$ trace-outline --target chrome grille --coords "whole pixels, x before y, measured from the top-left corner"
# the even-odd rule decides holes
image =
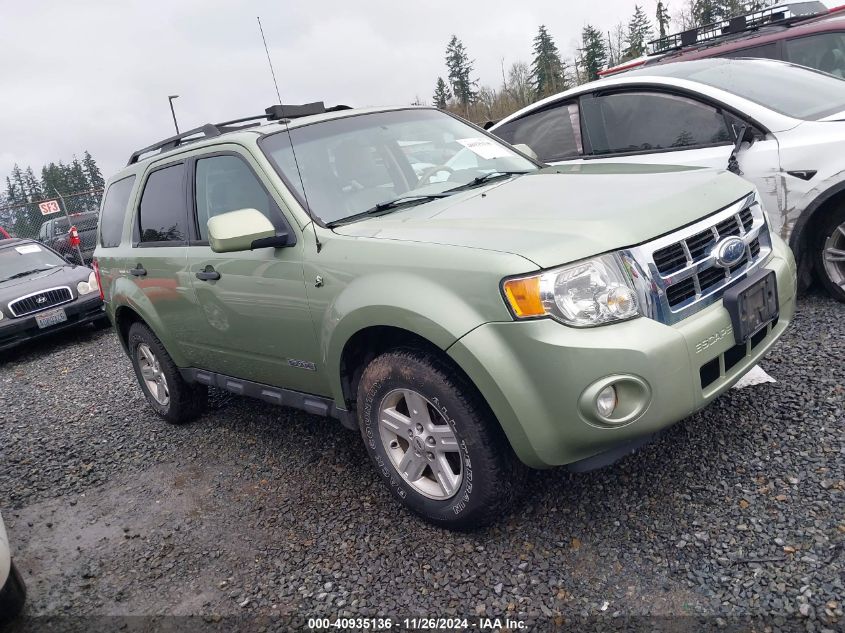
[[[71,301],[73,297],[69,286],[52,288],[20,297],[9,303],[9,309],[13,316],[18,317],[29,315]]]
[[[633,275],[641,274],[642,278],[650,281],[647,291],[640,285],[640,299],[650,317],[665,323],[675,323],[720,299],[726,288],[758,268],[771,252],[771,240],[763,211],[753,194],[711,216],[677,231],[642,245],[621,252]],[[739,237],[745,244],[745,253],[742,259],[731,267],[723,267],[717,263],[715,252],[720,241],[730,236]]]

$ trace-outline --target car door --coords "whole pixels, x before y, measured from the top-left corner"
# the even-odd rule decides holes
[[[137,308],[167,348],[176,347],[189,361],[193,361],[190,346],[186,345],[186,336],[194,329],[196,312],[194,293],[187,270],[188,216],[188,196],[186,166],[184,160],[153,165],[146,175],[133,219],[132,236],[132,247],[128,258],[123,261],[127,277],[140,290]]]
[[[741,175],[757,186],[766,208],[783,211],[785,200],[777,139],[736,114],[688,94],[680,94],[652,89],[639,88],[595,93],[582,97],[580,103],[586,160],[593,161],[688,165],[727,169],[737,134],[745,126],[747,137],[754,141],[744,143],[737,155]]]
[[[291,246],[283,248],[259,248],[249,251],[220,254],[213,252],[208,244],[207,220],[215,215],[247,208],[257,209],[266,216],[277,229],[295,233],[299,229],[283,213],[280,199],[271,194],[270,181],[248,154],[233,150],[198,156],[191,161],[191,188],[193,192],[192,242],[187,251],[192,282],[196,292],[200,326],[192,336],[192,343],[202,359],[198,367],[230,376],[315,394],[328,394],[328,386],[318,370],[320,357],[307,300],[302,260],[303,241],[297,238]]]

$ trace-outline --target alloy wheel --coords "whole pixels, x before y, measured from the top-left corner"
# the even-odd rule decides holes
[[[169,405],[169,389],[166,378],[161,368],[160,362],[147,343],[140,343],[137,348],[136,354],[140,369],[141,375],[146,385],[149,392],[152,396],[160,405],[165,406]]]
[[[826,275],[834,283],[845,289],[845,223],[835,227],[831,235],[827,237],[823,246],[823,263]]]
[[[411,389],[396,389],[387,394],[382,400],[379,410],[379,432],[384,449],[397,472],[414,490],[431,499],[443,500],[454,496],[460,488],[463,480],[463,462],[458,441],[451,426],[437,408],[421,394]]]

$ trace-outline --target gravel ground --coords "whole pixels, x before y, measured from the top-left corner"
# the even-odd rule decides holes
[[[0,501],[16,560],[30,587],[28,606],[15,631],[126,629],[144,626],[231,630],[235,621],[278,631],[302,625],[313,616],[446,616],[508,618],[539,628],[583,622],[619,629],[673,626],[688,630],[748,625],[744,618],[760,615],[771,630],[843,631],[845,588],[845,447],[842,430],[845,413],[845,306],[813,294],[802,299],[795,324],[761,365],[779,382],[732,391],[632,457],[602,471],[577,475],[561,469],[533,474],[523,504],[497,526],[474,534],[455,534],[427,526],[396,505],[377,481],[359,438],[335,422],[216,393],[209,413],[183,428],[166,425],[148,410],[127,360],[112,332],[81,331],[21,348],[0,364]],[[166,615],[186,618],[89,620],[77,618]]]

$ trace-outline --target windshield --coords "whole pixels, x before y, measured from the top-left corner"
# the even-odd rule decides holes
[[[24,243],[0,249],[0,282],[15,278],[25,277],[27,273],[32,273],[51,268],[65,266],[66,262],[53,252],[33,243]]]
[[[778,62],[759,60],[697,60],[650,67],[632,72],[629,75],[660,75],[692,80],[732,93],[790,117],[807,120],[817,120],[845,110],[845,81],[834,76],[814,70]]]
[[[290,129],[290,139],[285,131],[265,137],[260,143],[263,150],[290,187],[302,198],[302,183],[310,210],[325,224],[362,213],[384,203],[400,198],[440,194],[471,183],[477,178],[500,172],[523,172],[536,170],[537,166],[505,145],[451,116],[433,109],[410,109],[344,117]],[[291,139],[295,146],[296,163],[291,148]],[[296,162],[301,172],[301,183]]]

